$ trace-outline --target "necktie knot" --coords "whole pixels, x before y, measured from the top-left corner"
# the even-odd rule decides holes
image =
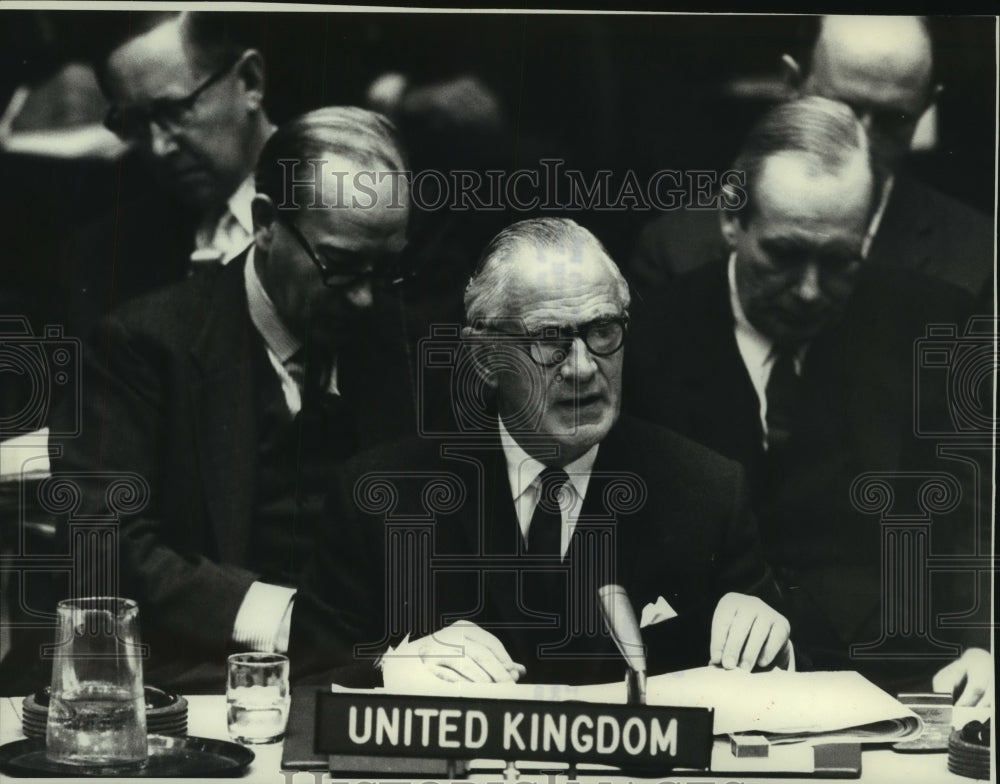
[[[538,484],[539,488],[538,503],[546,512],[560,512],[560,495],[568,479],[568,475],[563,469],[550,467],[545,469],[539,476]]]

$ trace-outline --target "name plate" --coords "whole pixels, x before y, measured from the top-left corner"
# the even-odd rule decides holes
[[[317,694],[315,752],[324,754],[459,759],[537,760],[598,763],[625,768],[654,768],[662,770],[678,767],[708,770],[713,742],[713,710],[702,708],[645,706],[511,700],[464,700],[449,698],[328,692]]]

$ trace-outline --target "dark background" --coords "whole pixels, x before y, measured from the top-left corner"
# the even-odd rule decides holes
[[[597,168],[635,171],[641,181],[658,169],[726,169],[750,123],[773,99],[781,53],[794,49],[801,16],[400,13],[310,13],[240,13],[238,21],[259,44],[269,69],[268,108],[275,122],[324,104],[359,103],[373,78],[389,70],[405,70],[417,84],[467,73],[476,75],[499,96],[508,124],[506,133],[485,146],[469,135],[434,135],[417,145],[412,168],[498,166],[502,168],[535,167],[540,156],[565,157],[568,166],[590,172]],[[121,162],[58,161],[0,154],[0,312],[28,314],[36,331],[54,315],[44,306],[55,262],[68,234],[144,185],[143,176],[127,157]],[[939,79],[946,86],[939,102],[938,149],[916,156],[912,166],[926,181],[991,215],[994,211],[996,62],[994,19],[989,17],[933,18]],[[0,11],[0,101],[4,106],[18,84],[39,84],[65,62],[82,59],[100,43],[114,12]],[[639,228],[654,216],[647,211],[575,213],[574,217],[596,232],[619,262],[627,258]],[[765,89],[735,91],[736,80],[756,79]]]

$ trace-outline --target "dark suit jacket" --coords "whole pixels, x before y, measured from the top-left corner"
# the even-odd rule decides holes
[[[872,265],[904,268],[946,281],[977,295],[991,285],[994,267],[993,240],[995,233],[992,223],[986,216],[945,194],[904,175],[897,175],[885,212],[869,252],[868,260]],[[697,267],[715,260],[728,251],[722,235],[717,211],[680,210],[666,213],[646,226],[640,234],[629,268],[630,276],[638,291],[645,294]]]
[[[673,428],[742,463],[749,473],[766,558],[774,567],[791,606],[794,640],[818,668],[851,667],[895,688],[940,668],[950,655],[931,645],[934,662],[850,660],[848,646],[880,639],[882,603],[881,528],[878,514],[863,511],[851,494],[852,483],[864,472],[888,472],[899,476],[895,499],[916,516],[923,514],[903,472],[946,472],[961,480],[964,505],[953,514],[933,514],[933,554],[973,554],[975,481],[968,465],[936,455],[937,440],[918,436],[913,401],[919,397],[922,414],[947,412],[948,379],[937,373],[914,374],[915,360],[928,323],[959,324],[960,335],[971,298],[945,284],[889,268],[865,267],[844,321],[810,344],[804,362],[799,416],[786,460],[778,467],[766,459],[758,400],[735,341],[725,262],[720,261],[682,276],[665,293],[634,304],[623,401],[626,411]],[[945,590],[949,577],[934,577],[933,613],[969,609],[974,603],[975,582],[970,574]],[[933,633],[954,643],[956,630],[934,628]],[[959,634],[960,641],[984,643],[975,634]]]
[[[297,677],[318,670],[359,664],[371,683],[378,677],[370,659],[409,633],[414,640],[464,617],[497,634],[514,659],[526,665],[528,682],[582,683],[621,679],[625,664],[604,631],[596,605],[596,588],[615,581],[625,587],[638,619],[644,606],[664,597],[679,617],[642,630],[652,672],[704,665],[708,662],[710,621],[719,598],[728,591],[751,592],[780,607],[770,570],[762,560],[755,525],[748,511],[740,467],[671,432],[623,417],[601,444],[562,575],[572,587],[568,607],[546,615],[530,591],[532,557],[524,555],[502,447],[495,429],[472,442],[409,442],[362,455],[346,464],[331,495],[329,538],[321,547],[295,602],[290,655]],[[357,667],[347,678],[363,683]],[[560,569],[558,562],[542,561],[546,569]]]
[[[146,174],[139,186],[131,176],[124,184],[114,209],[80,229],[69,238],[63,251],[57,281],[65,302],[63,321],[71,335],[85,339],[101,318],[132,299],[184,279],[189,268],[198,215],[151,189]]]
[[[156,685],[221,689],[223,681],[210,682],[206,673],[218,677],[236,614],[248,587],[257,577],[248,558],[254,504],[258,443],[254,385],[254,360],[265,352],[263,341],[250,320],[244,288],[245,254],[224,267],[131,302],[104,321],[86,348],[83,375],[82,436],[63,443],[64,455],[53,464],[54,472],[135,472],[149,483],[151,494],[146,509],[122,517],[118,555],[123,593],[139,601],[145,639],[154,645],[147,677]],[[414,432],[414,402],[404,350],[388,336],[398,319],[377,329],[363,326],[338,356],[338,384],[356,415],[362,448]],[[106,482],[98,475],[78,479],[86,489],[77,515],[107,512]],[[188,674],[191,662],[208,662],[211,666]]]

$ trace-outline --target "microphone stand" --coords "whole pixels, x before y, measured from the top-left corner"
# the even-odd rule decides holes
[[[603,619],[628,666],[625,681],[628,705],[646,705],[647,666],[644,646],[636,617],[624,588],[620,585],[608,584],[597,589]]]

